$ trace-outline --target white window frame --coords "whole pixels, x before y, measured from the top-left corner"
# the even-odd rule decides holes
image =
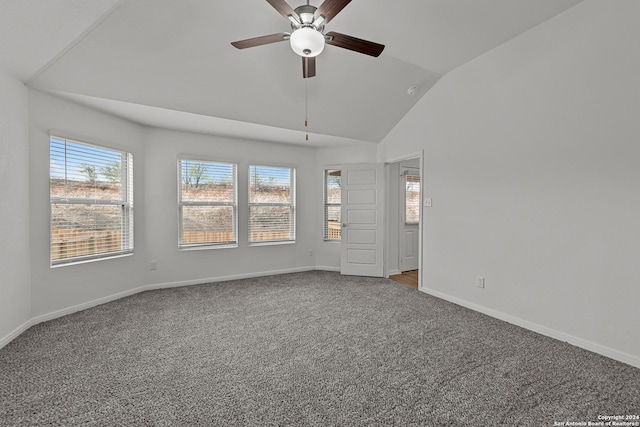
[[[328,174],[333,171],[342,171],[338,168],[332,168],[328,167],[324,169],[323,176],[323,240],[328,241],[340,242],[341,238],[329,237],[328,212],[330,207],[339,207],[341,210],[341,203],[330,203],[328,200],[328,193],[327,182]],[[340,229],[340,235],[341,233],[341,227]]]
[[[250,164],[248,170],[248,211],[247,215],[248,221],[248,229],[247,238],[250,246],[272,245],[283,244],[292,244],[296,242],[296,182],[296,168],[291,166],[256,164]],[[288,169],[290,172],[290,180],[289,184],[291,191],[291,201],[288,203],[281,203],[251,202],[251,178],[253,167],[260,167],[280,169]],[[289,233],[292,238],[285,240],[251,240],[252,231],[251,226],[251,208],[259,206],[272,206],[276,207],[289,206],[291,213],[291,222],[289,225],[290,230]]]
[[[220,249],[238,247],[238,210],[237,173],[238,167],[237,163],[199,158],[195,156],[190,156],[186,157],[179,157],[177,163],[178,203],[178,250],[185,250]],[[229,202],[213,201],[182,201],[182,182],[183,178],[182,171],[182,162],[185,161],[199,163],[205,163],[215,165],[220,165],[231,166],[233,169],[233,200]],[[185,243],[182,241],[183,233],[183,206],[233,207],[233,237],[232,241],[223,242]]]
[[[412,191],[418,194],[418,201],[421,189],[421,178],[419,172],[407,172],[403,176],[404,192],[403,196],[404,198],[404,208],[405,212],[403,213],[405,220],[405,225],[414,225],[419,224],[420,212],[421,208],[419,200],[417,204],[418,213],[416,221],[410,221],[408,217],[407,213],[409,206],[407,202],[407,197],[409,193],[409,185],[415,186],[416,181],[418,187],[417,191]],[[409,177],[418,178],[411,185],[410,182]]]
[[[68,143],[76,144],[119,153],[121,157],[120,163],[122,168],[120,176],[121,195],[120,199],[105,200],[86,198],[58,197],[52,197],[50,185],[49,237],[50,267],[58,267],[125,256],[132,255],[134,250],[134,232],[133,225],[134,221],[133,204],[133,153],[110,147],[58,136],[51,134],[49,141],[50,154],[49,152],[50,169],[49,178],[51,184],[51,169],[52,157],[51,148],[53,140],[64,141],[65,157],[65,169],[67,168],[66,152]],[[121,206],[123,213],[123,220],[121,225],[122,239],[121,250],[89,255],[75,256],[52,260],[53,226],[53,214],[52,209],[53,205],[90,205]],[[67,179],[65,170],[65,180]]]

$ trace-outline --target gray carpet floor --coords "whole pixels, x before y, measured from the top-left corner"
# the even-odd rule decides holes
[[[599,415],[640,415],[640,370],[429,296],[387,279],[344,277],[332,272],[309,272],[145,292],[31,327],[0,351],[0,426],[82,425],[119,426],[366,425],[435,426],[551,426],[563,422],[596,422]]]

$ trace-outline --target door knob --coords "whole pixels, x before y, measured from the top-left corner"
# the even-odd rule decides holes
[[[342,227],[345,228],[347,227],[347,224],[346,223],[342,223]]]

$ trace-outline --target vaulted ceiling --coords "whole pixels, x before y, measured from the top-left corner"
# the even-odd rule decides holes
[[[267,34],[290,31],[290,23],[263,0],[0,0],[0,65],[33,88],[47,91],[146,125],[302,144],[329,144],[351,141],[379,142],[442,75],[577,4],[582,0],[353,0],[327,26],[327,31],[336,31],[387,45],[381,57],[375,58],[328,45],[317,59],[317,77],[303,80],[300,58],[283,42],[237,51],[229,42]],[[308,110],[310,141],[305,141],[304,112]],[[417,92],[411,97],[406,89],[417,85]],[[294,9],[305,1],[288,0]],[[311,0],[310,4],[318,7],[323,0]]]

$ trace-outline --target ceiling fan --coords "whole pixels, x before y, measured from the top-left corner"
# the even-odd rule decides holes
[[[328,44],[372,56],[378,57],[386,46],[333,31],[324,34],[325,25],[333,19],[351,0],[326,0],[318,7],[310,5],[308,0],[306,5],[302,5],[294,9],[289,6],[285,0],[267,0],[267,2],[286,18],[291,21],[292,33],[284,32],[237,41],[231,43],[235,48],[242,49],[289,40],[292,50],[302,58],[303,78],[314,77],[316,73],[316,57],[323,51],[325,44]]]

